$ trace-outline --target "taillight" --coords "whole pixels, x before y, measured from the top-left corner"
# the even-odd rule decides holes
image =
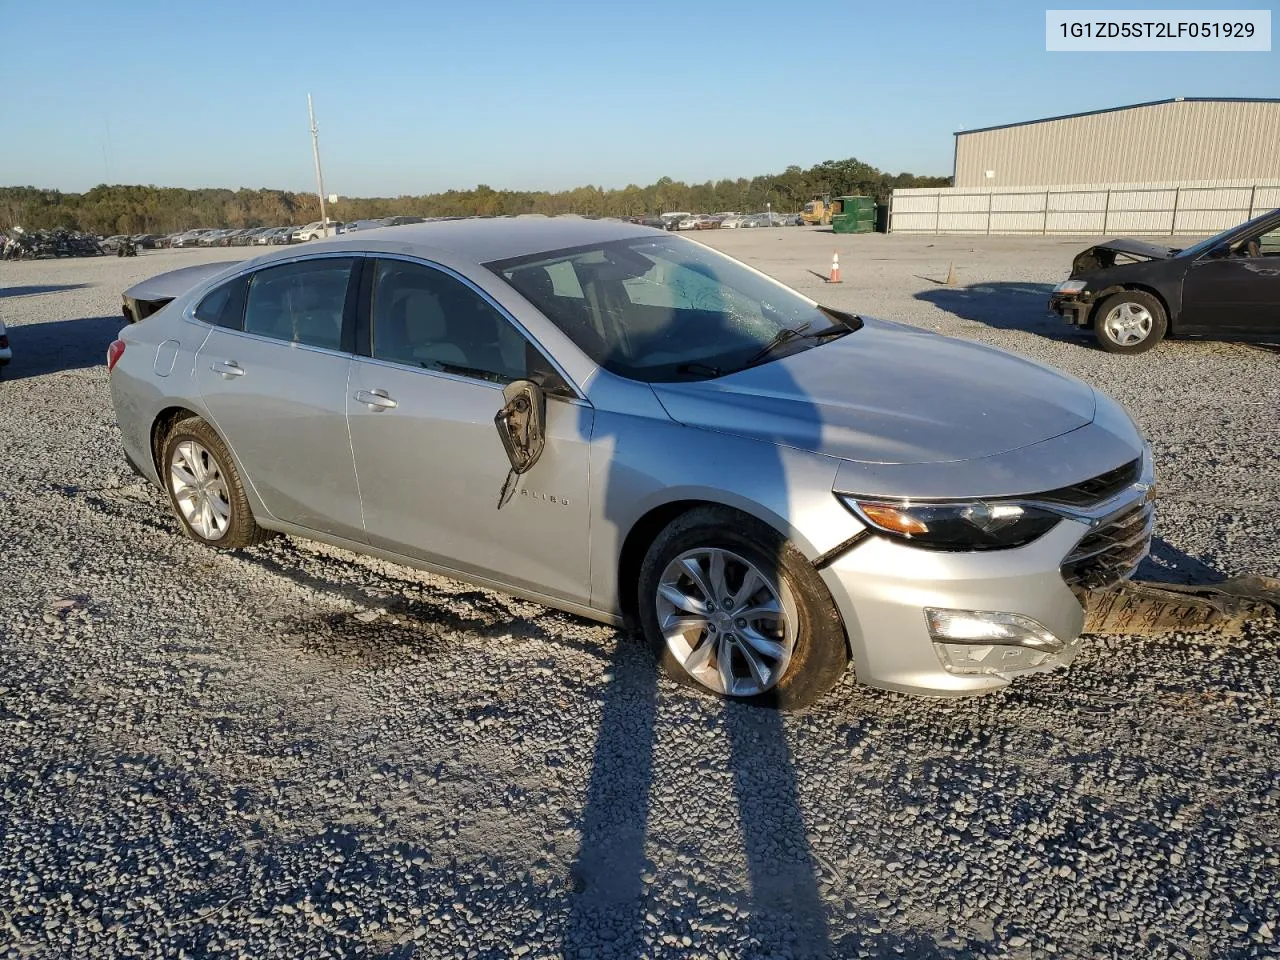
[[[110,344],[107,351],[107,363],[108,373],[110,373],[123,355],[125,351],[126,345],[124,341],[117,339]]]
[[[0,334],[0,350],[9,348],[9,339],[7,334]]]

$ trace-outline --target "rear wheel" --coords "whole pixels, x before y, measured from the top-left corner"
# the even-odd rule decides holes
[[[789,709],[812,705],[837,682],[848,666],[847,648],[839,616],[824,584],[804,557],[773,528],[736,511],[715,507],[698,508],[674,520],[651,544],[641,568],[638,607],[645,636],[671,678],[729,698]]]
[[[1101,301],[1094,312],[1094,330],[1099,344],[1107,353],[1134,354],[1145,352],[1155,347],[1164,336],[1167,328],[1167,319],[1163,305],[1155,296],[1140,290],[1126,290],[1114,294]]]
[[[270,534],[255,523],[242,483],[226,446],[213,428],[200,417],[191,417],[180,421],[171,428],[163,444],[161,474],[172,506],[187,535],[208,547],[231,550],[250,546],[269,538]]]

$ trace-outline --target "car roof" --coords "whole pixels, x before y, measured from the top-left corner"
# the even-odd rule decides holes
[[[568,248],[652,234],[661,235],[661,231],[617,220],[594,220],[575,217],[544,217],[536,216],[473,218],[412,224],[358,231],[354,234],[316,241],[308,249],[340,250],[346,248],[361,249],[377,241],[394,241],[396,248],[411,254],[419,253],[426,256],[438,251],[445,251],[457,258],[483,263]]]

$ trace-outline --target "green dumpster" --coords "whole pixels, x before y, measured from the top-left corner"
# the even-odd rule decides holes
[[[867,233],[875,231],[876,217],[876,205],[873,197],[863,196],[848,196],[839,198],[835,201],[838,211],[832,218],[833,233]]]

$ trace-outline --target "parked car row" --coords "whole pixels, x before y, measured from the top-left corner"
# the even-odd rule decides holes
[[[226,246],[241,246],[289,243],[297,226],[229,229],[199,228],[168,236],[164,245],[173,248]]]
[[[331,219],[326,222],[319,220],[303,225],[241,228],[197,228],[164,236],[142,235],[133,238],[136,245],[143,247],[166,247],[177,248],[223,246],[283,245],[336,236],[355,231],[423,222],[426,218],[414,216],[393,216],[383,218],[365,219],[347,223]],[[118,236],[107,238],[103,241],[109,251],[125,237]]]
[[[659,218],[625,218],[630,222],[672,231],[702,230],[723,228],[728,229],[750,227],[774,227],[800,225],[804,222],[798,214],[782,214],[771,212],[744,214],[733,212],[723,212],[715,214],[695,214],[684,212],[663,213]]]
[[[145,249],[153,249],[161,245],[165,239],[162,235],[144,234],[130,235],[120,234],[102,238],[99,243],[105,253],[117,253],[121,248],[131,244],[136,248]]]

